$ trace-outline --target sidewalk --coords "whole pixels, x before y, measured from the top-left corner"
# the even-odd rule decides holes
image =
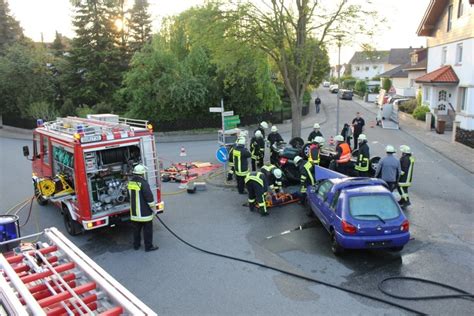
[[[207,132],[199,133],[199,131],[191,131],[159,132],[155,132],[155,137],[158,143],[164,143],[182,142],[195,141],[202,141],[217,140],[217,128],[214,133]],[[314,104],[314,97],[317,92],[313,92],[309,107],[309,114],[302,118],[302,129],[312,127],[314,123],[318,122],[320,125],[324,125],[327,120],[327,114],[325,106],[321,103],[321,109],[320,113],[316,114]],[[0,137],[13,139],[30,140],[32,139],[32,130],[18,128],[4,125],[0,130]],[[282,133],[291,132],[291,119],[281,124],[277,124],[279,132]],[[247,130],[252,133],[257,127],[257,125],[252,125],[248,126],[239,127]]]
[[[443,134],[437,134],[434,130],[430,131],[425,131],[424,129],[425,123],[414,119],[411,115],[401,112],[399,114],[400,126],[400,130],[412,136],[425,145],[453,162],[470,173],[474,174],[474,149],[456,142],[451,142],[452,136],[452,131],[448,131]],[[352,100],[365,109],[375,114],[378,112],[375,104],[364,102],[356,97]]]

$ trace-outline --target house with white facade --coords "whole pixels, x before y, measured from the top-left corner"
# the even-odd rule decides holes
[[[403,48],[391,49],[388,60],[388,64],[393,68],[379,75],[381,79],[381,85],[384,78],[389,78],[392,82],[392,86],[396,94],[401,96],[408,97],[415,97],[415,89],[410,85],[409,74],[405,69],[410,63],[411,53],[416,50],[410,47],[411,48]]]
[[[426,74],[418,78],[414,81],[422,86],[423,102],[429,106],[435,117],[447,120],[447,125],[451,121],[459,122],[459,133],[474,138],[474,132],[468,134],[468,131],[474,131],[474,0],[431,0],[417,31],[417,35],[427,37],[428,53]],[[456,132],[456,140],[464,142],[458,139],[458,135]]]
[[[382,73],[395,67],[396,66],[391,67],[388,63],[390,52],[388,51],[359,51],[355,52],[353,56],[349,62],[351,68],[351,72],[352,76],[358,79],[365,80],[369,80],[381,74]]]
[[[420,77],[426,74],[427,62],[427,48],[423,48],[417,49],[410,53],[410,61],[408,64],[404,65],[403,70],[407,72],[408,74],[409,88],[413,90],[416,94],[421,88],[421,84],[416,82],[415,80]]]

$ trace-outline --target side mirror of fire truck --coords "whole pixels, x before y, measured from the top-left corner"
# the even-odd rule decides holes
[[[27,158],[28,160],[29,152],[29,147],[27,146],[23,146],[23,156]]]

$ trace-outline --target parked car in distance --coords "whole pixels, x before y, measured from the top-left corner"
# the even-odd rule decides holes
[[[330,82],[328,81],[324,81],[323,83],[323,87],[330,87]]]
[[[329,92],[333,93],[337,93],[339,89],[338,85],[336,84],[332,85],[330,85],[329,90]]]
[[[344,89],[340,89],[339,91],[338,89],[338,97],[341,99],[352,100],[353,96],[353,91]]]
[[[392,194],[383,180],[372,178],[349,177],[319,166],[315,166],[315,174],[317,185],[308,187],[307,204],[331,236],[331,248],[334,254],[338,255],[343,253],[345,249],[388,249],[400,252],[410,239],[409,222]]]

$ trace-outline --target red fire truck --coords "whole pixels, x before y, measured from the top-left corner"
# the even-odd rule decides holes
[[[148,121],[124,118],[111,114],[102,114],[98,115],[89,115],[86,119],[75,117],[58,118],[54,121],[48,122],[38,121],[38,125],[33,134],[32,176],[34,192],[38,203],[42,205],[52,202],[60,207],[68,234],[76,235],[84,231],[109,226],[129,219],[129,204],[127,188],[127,179],[136,164],[143,164],[147,169],[146,177],[154,194],[158,212],[164,211],[164,204],[161,200],[160,178],[152,126]],[[23,149],[24,156],[29,157],[29,149],[27,145]]]

